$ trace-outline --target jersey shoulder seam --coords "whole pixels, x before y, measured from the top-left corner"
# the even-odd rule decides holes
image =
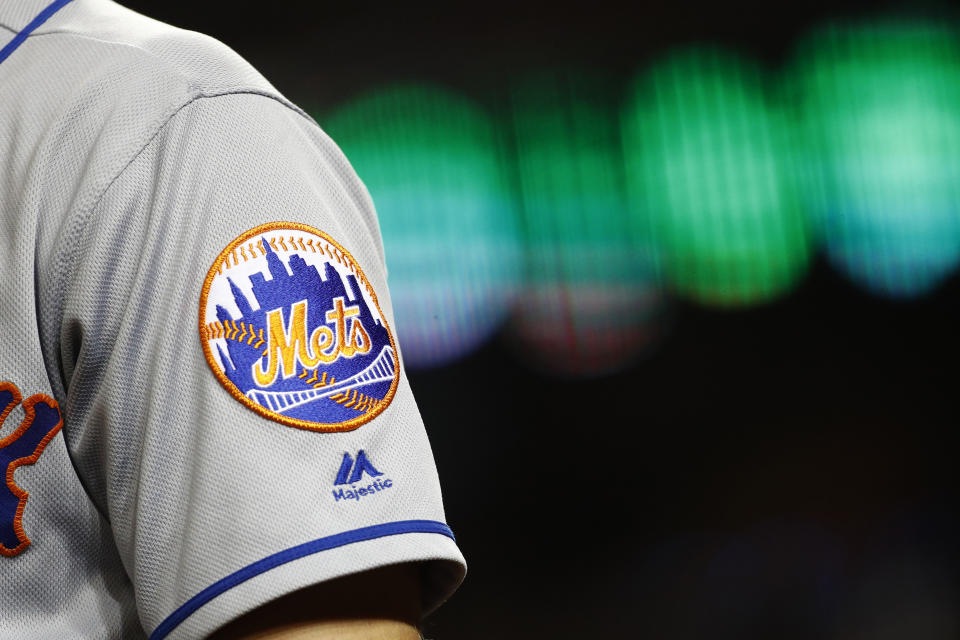
[[[136,149],[113,177],[109,179],[93,200],[91,204],[68,216],[67,223],[71,230],[70,234],[75,240],[68,250],[63,252],[58,256],[56,290],[61,293],[56,319],[56,326],[62,326],[64,311],[66,276],[73,271],[83,235],[87,222],[111,188],[135,161],[144,152],[179,113],[193,104],[201,100],[238,95],[249,95],[260,96],[278,103],[309,121],[314,126],[318,126],[312,118],[300,109],[280,96],[266,91],[248,88],[214,93],[197,93],[170,110],[162,120]],[[66,380],[61,379],[63,390],[67,390]],[[62,377],[63,365],[60,362],[60,373]]]
[[[183,81],[185,87],[198,87],[199,93],[191,97],[205,97],[204,93],[210,96],[222,95],[228,93],[241,93],[250,92],[251,87],[246,87],[239,84],[232,87],[222,86],[205,86],[198,83],[198,79],[185,72],[157,53],[147,48],[133,43],[99,37],[95,35],[68,29],[56,29],[30,34],[25,42],[45,36],[65,36],[120,49],[127,49],[141,55],[146,59],[153,61],[159,66],[168,71],[170,75]],[[249,65],[247,61],[234,51],[237,60]],[[265,86],[273,88],[268,81],[260,75]],[[277,96],[283,103],[289,103],[277,91]],[[270,92],[265,89],[259,89],[268,96]],[[291,103],[287,105],[296,108]],[[14,34],[18,32],[11,30]]]
[[[95,209],[112,186],[126,171],[146,148],[150,146],[156,138],[179,113],[196,102],[202,100],[239,95],[248,95],[259,96],[276,102],[308,120],[312,125],[317,126],[314,120],[301,109],[281,96],[265,90],[247,87],[208,93],[204,92],[199,92],[193,95],[170,110],[165,116],[162,121],[147,137],[144,143],[138,147],[123,166],[107,183],[90,206],[85,209],[87,214]],[[81,211],[78,215],[85,215]]]

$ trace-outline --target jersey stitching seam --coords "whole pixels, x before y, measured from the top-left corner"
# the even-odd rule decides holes
[[[161,64],[189,86],[193,84],[196,79],[170,63],[153,51],[130,43],[106,39],[75,31],[64,29],[31,33],[26,40],[46,35],[58,35],[69,36],[102,44],[135,51]],[[240,87],[233,89],[203,91],[202,89],[189,100],[172,112],[171,119],[182,108],[199,98],[210,97],[240,93],[253,93],[274,99],[315,124],[312,118],[301,109],[277,92],[275,94],[263,89],[247,88]],[[246,60],[238,56],[243,63],[249,65]],[[264,77],[264,83],[269,84]],[[166,124],[165,120],[160,129]],[[19,32],[12,30],[14,34]]]
[[[278,97],[267,92],[254,89],[240,89],[221,93],[197,94],[175,108],[171,112],[150,135],[144,143],[132,154],[130,158],[110,181],[106,185],[90,206],[72,216],[72,223],[78,225],[77,232],[73,235],[76,241],[65,257],[65,261],[72,267],[76,256],[80,248],[80,244],[87,221],[111,188],[130,167],[180,112],[199,100],[236,95],[257,95],[272,100],[290,108],[286,102]],[[63,277],[68,271],[60,270],[61,278],[57,281],[58,288],[63,286]],[[59,321],[63,323],[63,307],[61,306],[57,316]]]
[[[46,35],[61,35],[70,36],[90,41],[134,50],[168,67],[188,84],[195,79],[184,73],[150,50],[133,44],[106,39],[67,29],[54,29],[49,31],[43,31],[31,33],[30,38]],[[208,95],[202,95],[198,97],[212,97],[234,93],[251,93],[258,94],[273,98],[305,119],[324,137],[329,138],[328,135],[312,116],[277,92],[273,94],[267,91],[247,90],[240,89],[221,92],[212,92]],[[363,190],[357,190],[354,186],[344,185],[356,201],[364,203],[369,201],[369,194]],[[378,246],[377,250],[383,259],[382,246]],[[170,117],[176,115],[176,110]],[[248,64],[244,58],[244,63]]]
[[[187,600],[160,622],[149,635],[149,640],[162,640],[167,637],[188,618],[218,597],[253,578],[296,560],[353,544],[394,536],[420,533],[443,535],[456,542],[453,532],[446,523],[432,520],[403,520],[362,527],[312,540],[277,552],[251,563],[213,583]]]
[[[132,154],[130,158],[117,173],[106,185],[90,206],[83,211],[77,213],[73,220],[79,223],[78,233],[74,236],[76,240],[66,260],[72,264],[79,249],[79,245],[86,222],[90,215],[99,205],[109,190],[116,182],[136,160],[154,141],[159,135],[181,111],[200,100],[237,95],[256,95],[273,100],[296,112],[301,113],[299,109],[291,107],[286,101],[268,92],[254,89],[239,89],[219,93],[197,94],[176,107],[149,136],[147,140]],[[62,306],[59,316],[62,321]]]
[[[69,218],[68,225],[76,229],[72,235],[76,239],[69,251],[61,254],[58,266],[57,291],[65,294],[66,276],[73,271],[87,222],[111,188],[128,169],[181,111],[200,100],[236,95],[256,95],[273,100],[295,112],[299,111],[277,96],[267,92],[254,89],[240,89],[220,93],[196,94],[172,110],[162,121],[117,173],[107,183],[101,192],[97,195],[92,204]],[[57,312],[56,326],[62,327],[65,295],[60,295],[61,302]],[[63,363],[60,362],[60,374],[64,392],[68,394],[68,389],[62,377]]]
[[[0,63],[4,62],[11,55],[22,45],[28,41],[29,37],[60,12],[66,5],[70,4],[73,0],[54,0],[48,4],[38,13],[7,43],[0,50]]]

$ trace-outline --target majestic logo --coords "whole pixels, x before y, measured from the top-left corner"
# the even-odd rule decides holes
[[[206,359],[220,382],[235,398],[261,415],[288,425],[316,431],[348,431],[363,425],[384,410],[395,394],[399,376],[396,346],[374,290],[354,258],[329,236],[311,227],[293,222],[267,224],[247,231],[224,249],[212,266],[202,290],[200,306],[200,334]]]
[[[347,485],[347,487],[333,490],[334,501],[347,500],[359,500],[363,497],[374,494],[392,487],[394,482],[390,479],[380,479],[384,474],[377,470],[369,460],[364,450],[359,450],[355,461],[348,453],[344,453],[338,473],[334,482],[334,486]],[[373,481],[365,486],[358,487],[357,484],[363,480],[365,474]]]
[[[22,403],[24,417],[18,428],[5,438],[0,439],[0,472],[6,480],[5,484],[0,486],[0,555],[15,556],[25,550],[31,544],[21,523],[29,494],[14,483],[14,473],[19,466],[35,464],[47,445],[61,429],[62,421],[57,402],[46,395],[35,394]],[[16,386],[8,382],[0,382],[0,430],[13,409],[21,403],[21,394]]]

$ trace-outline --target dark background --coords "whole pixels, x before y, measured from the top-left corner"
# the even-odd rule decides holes
[[[890,302],[863,294],[820,261],[787,299],[751,310],[716,311],[675,300],[670,331],[644,360],[616,375],[575,380],[536,372],[502,335],[472,356],[444,368],[410,375],[435,451],[450,521],[472,568],[462,589],[426,623],[427,638],[906,638],[922,640],[959,637],[955,452],[957,329],[960,278],[916,302]],[[625,7],[605,1],[571,5],[494,2],[456,6],[449,3],[181,2],[124,1],[125,5],[172,24],[208,33],[235,48],[291,99],[314,110],[336,105],[369,87],[406,79],[442,84],[492,106],[511,76],[548,66],[588,66],[625,78],[653,56],[683,43],[716,43],[745,52],[774,68],[783,63],[797,37],[828,18],[898,12],[897,5],[854,3],[745,4],[654,2]],[[929,7],[926,16],[953,16],[950,7]],[[512,393],[488,394],[490,377]]]

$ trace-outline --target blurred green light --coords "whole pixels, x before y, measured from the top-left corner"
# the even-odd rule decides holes
[[[625,203],[622,161],[615,101],[608,85],[594,76],[544,74],[515,86],[510,99],[516,149],[517,174],[525,224],[527,278],[523,298],[515,313],[514,330],[537,365],[555,372],[570,374],[599,374],[619,369],[638,356],[655,334],[662,300],[654,279],[651,261]]]
[[[924,294],[944,280],[960,261],[960,51],[954,31],[925,24],[893,23],[856,27],[831,27],[808,39],[799,50],[796,83],[807,144],[807,173],[810,178],[809,201],[831,261],[855,282],[877,294],[903,298]]]
[[[808,226],[799,203],[789,155],[790,132],[786,119],[767,101],[760,71],[748,62],[713,50],[691,50],[666,59],[635,80],[623,113],[623,134],[629,198],[636,212],[649,217],[653,237],[661,253],[664,275],[676,292],[707,304],[727,306],[764,302],[788,291],[804,273],[810,257]]]
[[[343,105],[320,123],[343,149],[370,192],[377,208],[387,259],[398,337],[408,367],[439,366],[472,351],[491,335],[506,318],[520,279],[520,250],[515,208],[506,184],[500,147],[490,116],[468,99],[438,88],[419,86],[391,86]]]

